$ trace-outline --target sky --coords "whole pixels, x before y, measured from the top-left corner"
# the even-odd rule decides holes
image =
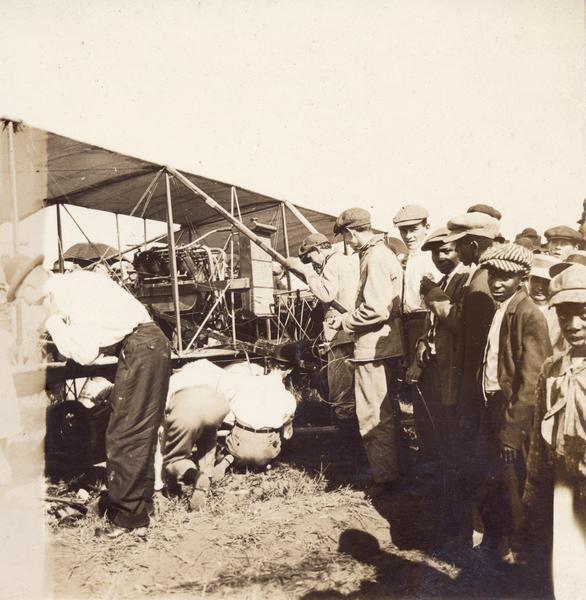
[[[541,231],[554,224],[576,224],[586,192],[584,162],[585,71],[583,3],[578,0],[520,0],[498,3],[493,0],[293,1],[217,2],[127,0],[71,1],[2,0],[3,33],[0,42],[0,113],[54,132],[228,182],[334,214],[353,205],[371,208],[376,226],[393,232],[392,217],[405,203],[426,205],[433,229],[474,203],[489,203],[503,211],[503,232],[510,236],[530,225]],[[82,215],[78,217],[100,241],[116,243],[113,215]],[[54,216],[49,216],[44,228],[46,247],[54,250]],[[66,245],[83,240],[71,222],[65,232]],[[137,226],[124,224],[124,236],[133,241],[139,236]],[[35,218],[23,230],[35,230]]]

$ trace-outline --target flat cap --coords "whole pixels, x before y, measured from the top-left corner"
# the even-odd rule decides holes
[[[338,216],[334,225],[334,233],[337,234],[342,233],[347,227],[354,228],[364,226],[371,227],[371,217],[370,212],[362,208],[350,208],[345,210]]]
[[[449,237],[444,241],[448,242],[455,241],[468,235],[474,235],[487,238],[493,240],[499,236],[499,221],[495,218],[481,212],[471,212],[454,218],[447,222],[447,227],[450,232]]]
[[[541,237],[534,228],[530,227],[523,229],[520,233],[516,235],[515,240],[516,241],[521,238],[525,238],[531,240],[536,248],[541,247]]]
[[[433,231],[426,239],[421,247],[421,250],[426,251],[430,251],[435,244],[443,245],[446,241],[450,234],[450,230],[446,227],[442,227]]]
[[[580,264],[586,267],[586,251],[580,251],[575,251],[571,253],[566,257],[564,261],[557,261],[555,265],[551,266],[549,271],[551,277],[554,277],[560,273],[567,268],[575,264]]]
[[[467,213],[482,213],[492,217],[499,221],[502,219],[502,215],[500,211],[493,207],[489,205],[483,204],[476,204],[468,208]]]
[[[549,280],[554,276],[551,273],[551,269],[559,265],[559,260],[555,257],[545,254],[535,254],[533,258],[533,263],[530,274],[533,276]]]
[[[393,224],[397,227],[401,227],[413,225],[422,221],[429,217],[428,211],[423,207],[416,205],[405,205],[398,211],[393,219]]]
[[[481,258],[480,263],[483,267],[493,268],[502,271],[512,273],[529,273],[533,263],[533,255],[532,251],[524,247],[514,243],[508,243],[495,246],[487,250]]]
[[[579,232],[568,226],[562,225],[553,227],[545,231],[544,235],[548,241],[553,238],[559,238],[568,239],[572,241],[582,243],[583,241],[583,237]]]
[[[555,306],[564,303],[586,303],[586,266],[575,264],[564,270],[550,281],[548,305]]]
[[[311,234],[305,238],[299,248],[298,253],[299,257],[304,257],[310,252],[315,249],[322,244],[329,243],[328,238],[323,234],[318,232]]]

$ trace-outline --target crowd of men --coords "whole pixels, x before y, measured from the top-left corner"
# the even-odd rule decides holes
[[[355,412],[372,475],[371,495],[391,494],[402,486],[400,409],[395,391],[404,372],[414,413],[420,460],[445,474],[448,510],[441,524],[445,549],[460,557],[472,549],[474,528],[484,531],[478,552],[499,564],[518,565],[537,550],[530,547],[528,531],[545,522],[537,554],[543,557],[551,532],[553,483],[547,491],[546,465],[550,465],[550,481],[556,480],[556,527],[575,531],[570,537],[554,536],[553,560],[557,597],[577,597],[585,582],[583,575],[576,576],[563,554],[569,538],[575,542],[579,563],[586,564],[586,511],[583,492],[586,473],[586,407],[584,362],[586,337],[586,255],[582,233],[563,224],[546,230],[544,243],[534,229],[526,228],[510,243],[500,234],[501,213],[491,206],[477,205],[431,232],[426,209],[417,205],[401,207],[393,220],[402,240],[374,231],[368,211],[357,207],[340,213],[334,229],[359,256],[359,265],[354,273],[352,257],[335,253],[325,235],[311,234],[299,248],[299,259],[289,259],[289,267],[304,271],[309,287],[328,308],[323,329],[331,343],[327,379],[334,382],[330,396],[341,424]],[[565,408],[564,430],[541,435],[541,419]],[[557,481],[564,481],[574,504],[561,504]],[[334,311],[329,303],[335,298],[347,312]],[[566,363],[551,362],[560,355],[573,366],[569,375]]]
[[[342,443],[357,429],[370,467],[370,496],[394,494],[403,485],[404,466],[401,454],[401,412],[396,389],[406,381],[417,433],[420,461],[442,471],[446,477],[449,511],[441,526],[446,547],[460,552],[472,549],[475,514],[484,532],[480,551],[500,563],[517,564],[528,555],[526,530],[532,518],[546,524],[542,541],[546,546],[554,512],[552,563],[557,582],[571,578],[573,586],[585,586],[584,574],[569,573],[562,553],[569,535],[586,565],[586,370],[586,256],[583,233],[563,224],[544,231],[545,242],[531,227],[521,231],[511,243],[501,236],[501,213],[488,205],[476,205],[432,232],[425,207],[404,205],[392,219],[401,239],[374,230],[368,210],[350,207],[337,217],[333,233],[354,253],[337,251],[324,234],[310,234],[287,264],[290,270],[302,272],[310,289],[325,306],[324,335],[327,345],[327,380]],[[111,523],[106,534],[112,537],[147,527],[153,506],[155,448],[167,405],[166,434],[163,451],[167,477],[184,493],[187,487],[193,510],[203,506],[216,466],[223,473],[227,465],[215,464],[215,433],[236,395],[228,372],[192,367],[171,377],[170,344],[141,303],[106,276],[80,271],[60,275],[45,272],[41,258],[16,257],[2,264],[7,304],[16,298],[45,308],[45,327],[62,355],[84,365],[93,362],[99,354],[116,354],[119,363],[110,399],[112,410],[106,437],[108,490],[99,507]],[[231,455],[263,465],[277,455],[285,428],[289,428],[296,404],[290,395],[281,394],[282,403],[270,402],[271,391],[259,402],[254,400],[257,382],[252,383],[249,406],[236,415]],[[191,456],[195,446],[201,454],[199,463]]]

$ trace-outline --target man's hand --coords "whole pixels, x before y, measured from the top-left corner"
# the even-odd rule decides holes
[[[416,355],[415,357],[417,365],[422,369],[429,360],[429,354],[427,344],[423,341],[419,341],[417,345],[416,351]]]
[[[420,366],[414,361],[408,368],[405,376],[405,380],[407,384],[414,384],[418,383],[421,376],[422,370]]]
[[[429,293],[429,291],[436,287],[438,287],[437,283],[432,280],[428,275],[424,275],[421,280],[420,287],[420,295],[425,296]]]
[[[507,445],[502,443],[501,448],[501,458],[505,464],[513,463],[516,461],[518,454],[518,450]]]
[[[297,271],[303,273],[306,266],[301,260],[300,258],[296,257],[289,257],[285,259],[286,267],[291,270]]]
[[[341,315],[337,315],[329,317],[328,317],[326,321],[329,327],[333,329],[338,330],[342,328],[342,324],[343,316]]]

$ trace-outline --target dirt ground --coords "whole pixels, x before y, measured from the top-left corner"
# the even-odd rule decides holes
[[[333,434],[295,435],[272,470],[261,473],[232,473],[216,487],[203,513],[189,513],[177,499],[156,498],[158,512],[146,541],[131,535],[113,540],[95,537],[94,531],[103,524],[96,515],[73,521],[68,525],[58,524],[56,517],[49,516],[48,562],[54,598],[109,598],[166,597],[267,599],[292,598],[314,599],[337,598],[499,598],[545,597],[538,575],[521,566],[501,571],[474,557],[457,565],[438,558],[438,524],[441,520],[441,484],[432,476],[423,476],[414,465],[413,449],[407,451],[408,474],[400,491],[373,502],[351,484],[364,471],[364,459],[359,452],[341,450]]]

